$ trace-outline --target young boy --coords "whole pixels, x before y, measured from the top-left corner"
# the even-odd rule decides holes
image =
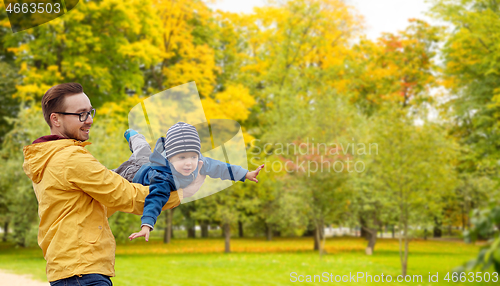
[[[257,176],[264,165],[259,166],[255,171],[250,172],[242,167],[221,162],[201,155],[201,142],[195,126],[182,122],[178,122],[167,131],[166,138],[159,138],[152,153],[143,135],[139,134],[133,130],[128,130],[125,134],[133,153],[130,159],[117,169],[118,173],[130,180],[133,174],[132,182],[150,186],[150,194],[146,197],[143,214],[141,218],[141,231],[130,235],[129,240],[143,236],[148,241],[150,232],[154,227],[157,218],[161,212],[162,207],[168,200],[171,192],[185,187],[195,180],[198,174],[207,175],[213,178],[219,178],[223,180],[244,181],[248,179],[258,183]],[[143,163],[149,151],[149,163]]]

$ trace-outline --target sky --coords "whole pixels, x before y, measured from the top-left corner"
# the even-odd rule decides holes
[[[404,30],[408,25],[408,19],[413,18],[423,19],[429,21],[429,18],[423,14],[429,10],[430,6],[425,0],[344,0],[349,4],[354,6],[365,18],[366,34],[368,38],[374,40],[380,36],[382,32],[390,32],[394,33],[400,30]],[[248,0],[244,1],[238,0],[219,0],[214,4],[209,4],[209,6],[215,9],[219,9],[225,11],[243,13],[252,13],[253,7],[265,5],[265,0]]]

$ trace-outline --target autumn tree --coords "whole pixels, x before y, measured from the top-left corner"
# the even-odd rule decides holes
[[[19,74],[19,69],[15,64],[15,58],[14,53],[7,50],[4,38],[8,35],[12,33],[10,28],[8,27],[7,14],[5,10],[1,8],[0,13],[0,23],[4,23],[0,27],[0,106],[2,106],[0,113],[0,145],[3,140],[5,135],[13,126],[5,118],[15,118],[19,110],[19,101],[11,96],[16,92],[16,87],[20,82],[21,78]]]
[[[44,122],[42,114],[41,107],[34,107],[28,108],[34,104],[22,104],[17,117],[9,120],[13,127],[5,136],[0,153],[0,159],[5,169],[0,173],[0,188],[3,192],[0,196],[0,203],[1,217],[12,225],[13,235],[13,239],[16,244],[22,247],[32,246],[36,241],[36,231],[34,227],[38,220],[36,198],[33,192],[32,183],[23,171],[22,167],[24,159],[23,154],[23,147],[30,144],[34,140],[39,137],[48,133],[48,126],[39,122]]]
[[[194,80],[202,97],[211,95],[215,84],[215,75],[216,69],[214,51],[212,47],[213,20],[211,11],[203,1],[193,0],[154,0],[153,5],[160,28],[157,35],[159,42],[157,46],[160,52],[158,60],[144,71],[145,79],[149,93],[153,93],[189,82]]]
[[[455,127],[454,135],[469,147],[470,156],[461,164],[461,168],[470,172],[478,169],[486,174],[496,174],[499,145],[498,119],[500,106],[499,85],[497,70],[499,63],[496,56],[500,53],[494,39],[499,32],[500,18],[498,12],[500,4],[495,1],[477,0],[458,0],[454,1],[434,1],[433,12],[434,16],[452,25],[446,38],[443,50],[445,82],[453,95],[446,105],[454,110],[451,119]]]
[[[430,25],[422,20],[410,19],[408,28],[397,33],[385,33],[375,42],[363,38],[353,48],[354,52],[350,56],[347,62],[348,66],[346,75],[347,87],[351,102],[360,108],[365,114],[370,115],[374,114],[384,102],[396,102],[403,108],[409,106],[416,109],[424,102],[432,103],[433,99],[430,95],[431,88],[438,86],[437,69],[435,61],[441,28]]]
[[[498,55],[500,51],[495,40],[499,32],[500,22],[499,12],[500,5],[497,1],[475,0],[461,0],[439,1],[435,0],[431,11],[434,17],[445,22],[450,26],[444,39],[445,43],[442,50],[444,82],[449,94],[449,99],[443,107],[443,114],[448,115],[448,120],[452,128],[451,133],[461,145],[461,153],[457,164],[460,175],[460,184],[456,194],[464,211],[463,224],[467,230],[466,237],[471,241],[492,232],[493,225],[497,223],[498,189],[497,179],[498,175],[499,145],[499,95]],[[467,270],[486,268],[493,264],[498,271],[499,260],[496,256],[488,253],[498,252],[499,239],[493,241],[483,248],[476,259],[467,264]]]
[[[40,26],[21,32],[4,36],[4,44],[8,51],[13,53],[23,81],[17,86],[15,97],[25,100],[40,99],[47,89],[62,82],[80,82],[94,105],[99,108],[105,101],[125,99],[127,91],[132,90],[140,94],[144,83],[141,67],[148,67],[157,61],[162,52],[157,48],[159,21],[151,2],[131,0],[123,1],[108,0],[96,2],[80,1],[77,6],[65,15]],[[3,19],[1,23],[6,24],[7,19]]]
[[[399,249],[403,277],[407,274],[409,242],[414,235],[412,230],[433,220],[437,213],[441,213],[443,202],[441,198],[452,193],[456,185],[456,171],[453,163],[456,159],[458,147],[454,141],[446,136],[442,126],[427,121],[423,126],[416,126],[411,118],[404,111],[397,108],[388,109],[377,118],[373,130],[374,134],[373,139],[378,145],[379,150],[378,155],[372,157],[367,166],[368,171],[361,176],[374,187],[371,195],[380,198],[376,201],[384,203],[385,211],[394,214],[399,236],[400,251]]]

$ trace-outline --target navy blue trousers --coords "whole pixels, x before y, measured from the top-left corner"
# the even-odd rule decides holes
[[[52,286],[112,286],[112,283],[109,277],[101,274],[86,274],[79,277],[80,276],[75,276],[55,281],[49,283]]]

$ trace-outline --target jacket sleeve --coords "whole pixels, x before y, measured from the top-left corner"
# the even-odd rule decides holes
[[[175,191],[176,189],[174,181],[171,175],[156,171],[157,170],[152,170],[150,176],[151,183],[150,188],[150,192],[145,201],[143,216],[141,218],[141,225],[146,225],[153,229],[155,224],[156,224],[157,218],[160,214],[163,206],[167,207],[167,204],[171,206],[167,208],[172,208],[177,206],[178,204],[174,205],[173,202],[178,200],[180,204],[179,195],[179,191]],[[172,195],[174,195],[178,198],[171,201]]]
[[[246,178],[245,177],[248,171],[240,166],[236,165],[233,165],[226,163],[211,158],[205,157],[201,157],[204,163],[202,168],[200,171],[200,175],[207,175],[213,178],[219,178],[223,180],[241,181],[244,182]]]
[[[95,159],[89,152],[82,148],[74,146],[75,149],[66,160],[62,179],[70,184],[72,189],[77,189],[84,192],[105,206],[108,210],[108,217],[114,212],[119,211],[141,215],[143,211],[145,199],[149,192],[149,187],[143,186],[139,184],[130,183],[119,175],[109,170]],[[179,200],[178,196],[174,196],[169,204],[175,204],[174,200]]]

